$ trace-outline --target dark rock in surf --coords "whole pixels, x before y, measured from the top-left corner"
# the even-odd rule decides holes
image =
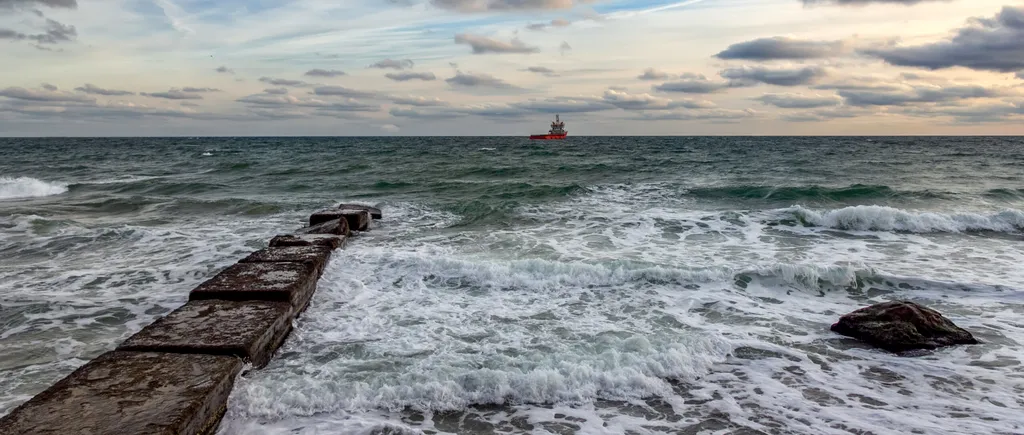
[[[274,247],[301,246],[323,246],[333,250],[345,246],[346,237],[332,234],[296,234],[294,235],[279,235],[270,240],[269,246]]]
[[[355,231],[365,231],[369,229],[369,224],[372,219],[369,211],[360,209],[329,209],[320,211],[311,215],[309,219],[309,225],[314,226],[319,224],[337,219],[346,219],[350,230]]]
[[[350,233],[349,225],[347,220],[343,218],[337,218],[321,222],[301,229],[296,232],[299,234],[327,234],[343,236],[348,236]]]
[[[918,350],[931,350],[939,347],[961,344],[975,344],[979,343],[969,332],[959,327],[936,311],[910,301],[891,301],[862,308],[841,317],[838,322],[831,326],[831,331],[847,336],[852,337],[877,347],[896,353]]]
[[[382,219],[382,211],[378,208],[364,205],[354,204],[339,204],[336,208],[340,210],[344,209],[353,210],[364,210],[370,213],[371,218],[377,220]]]

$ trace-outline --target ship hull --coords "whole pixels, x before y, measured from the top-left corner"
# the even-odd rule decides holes
[[[536,135],[532,135],[528,138],[531,140],[561,140],[565,139],[567,135],[565,134],[555,135],[557,134],[540,134]]]

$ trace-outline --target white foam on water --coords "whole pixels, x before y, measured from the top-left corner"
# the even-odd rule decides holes
[[[49,182],[29,177],[14,177],[0,176],[0,200],[19,199],[50,196],[62,194],[68,191],[67,183]]]
[[[524,223],[510,230],[474,231],[448,227],[460,219],[416,204],[387,204],[386,217],[373,231],[356,238],[330,264],[312,304],[272,364],[239,380],[220,433],[375,433],[427,431],[437,433],[728,433],[745,429],[774,434],[931,434],[1022,433],[1024,381],[1016,373],[1024,362],[1024,268],[1024,249],[1016,238],[963,234],[970,231],[1020,232],[1015,212],[984,210],[905,211],[875,207],[814,211],[801,207],[779,210],[714,210],[672,195],[655,185],[602,185],[562,202],[518,210]],[[918,358],[896,357],[831,333],[828,328],[840,315],[866,305],[891,299],[911,299],[937,309],[985,342],[981,345],[949,348]],[[810,226],[781,222],[801,212]]]

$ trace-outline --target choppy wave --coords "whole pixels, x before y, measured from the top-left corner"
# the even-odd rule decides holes
[[[846,230],[869,231],[888,231],[922,233],[944,232],[955,233],[978,231],[1009,232],[1019,232],[1024,229],[1024,211],[1009,209],[998,212],[986,214],[978,213],[958,213],[914,212],[886,206],[856,206],[824,211],[816,211],[800,206],[795,206],[784,210],[806,225]]]
[[[693,188],[688,191],[693,196],[710,199],[757,199],[781,201],[818,200],[839,201],[896,198],[921,198],[926,199],[946,197],[948,194],[926,191],[906,191],[898,190],[882,185],[869,185],[855,184],[845,187],[827,187],[814,185],[806,186],[737,186]]]
[[[49,182],[29,177],[0,177],[0,200],[43,197],[62,194],[68,191],[67,183]]]

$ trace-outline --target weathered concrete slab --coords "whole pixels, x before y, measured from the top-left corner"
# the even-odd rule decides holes
[[[295,234],[293,235],[280,235],[276,236],[270,240],[269,246],[274,247],[301,246],[323,246],[333,250],[343,247],[346,242],[346,237],[332,234]]]
[[[138,434],[192,435],[213,433],[223,414],[235,377],[243,365],[240,359],[230,356],[115,351],[104,354],[82,367],[0,419],[0,433],[25,435],[60,434],[87,434],[91,435]]]
[[[199,300],[191,301],[145,328],[128,339],[119,346],[117,350],[207,354],[234,356],[248,360],[257,368],[265,365],[290,332],[292,307],[288,302]]]
[[[336,219],[343,219],[347,221],[350,230],[355,231],[366,231],[369,227],[369,223],[371,220],[369,211],[357,209],[327,209],[315,213],[310,216],[309,225],[314,226],[321,223]]]
[[[350,233],[350,229],[347,220],[342,217],[337,217],[337,218],[323,222],[298,230],[297,233],[302,234],[329,234],[345,236],[347,237]]]
[[[262,249],[253,253],[238,262],[243,263],[273,263],[282,262],[312,264],[316,271],[317,278],[319,278],[326,264],[330,258],[332,249],[322,246],[292,246],[290,247],[270,247]]]
[[[364,205],[356,204],[340,204],[335,208],[339,209],[364,210],[369,212],[372,219],[378,220],[382,218],[382,211],[378,208]]]
[[[289,302],[297,314],[302,311],[308,303],[316,287],[317,275],[314,265],[307,263],[278,262],[274,263],[238,263],[227,268],[217,275],[192,290],[189,300],[204,300],[215,299],[240,301],[255,300]]]

